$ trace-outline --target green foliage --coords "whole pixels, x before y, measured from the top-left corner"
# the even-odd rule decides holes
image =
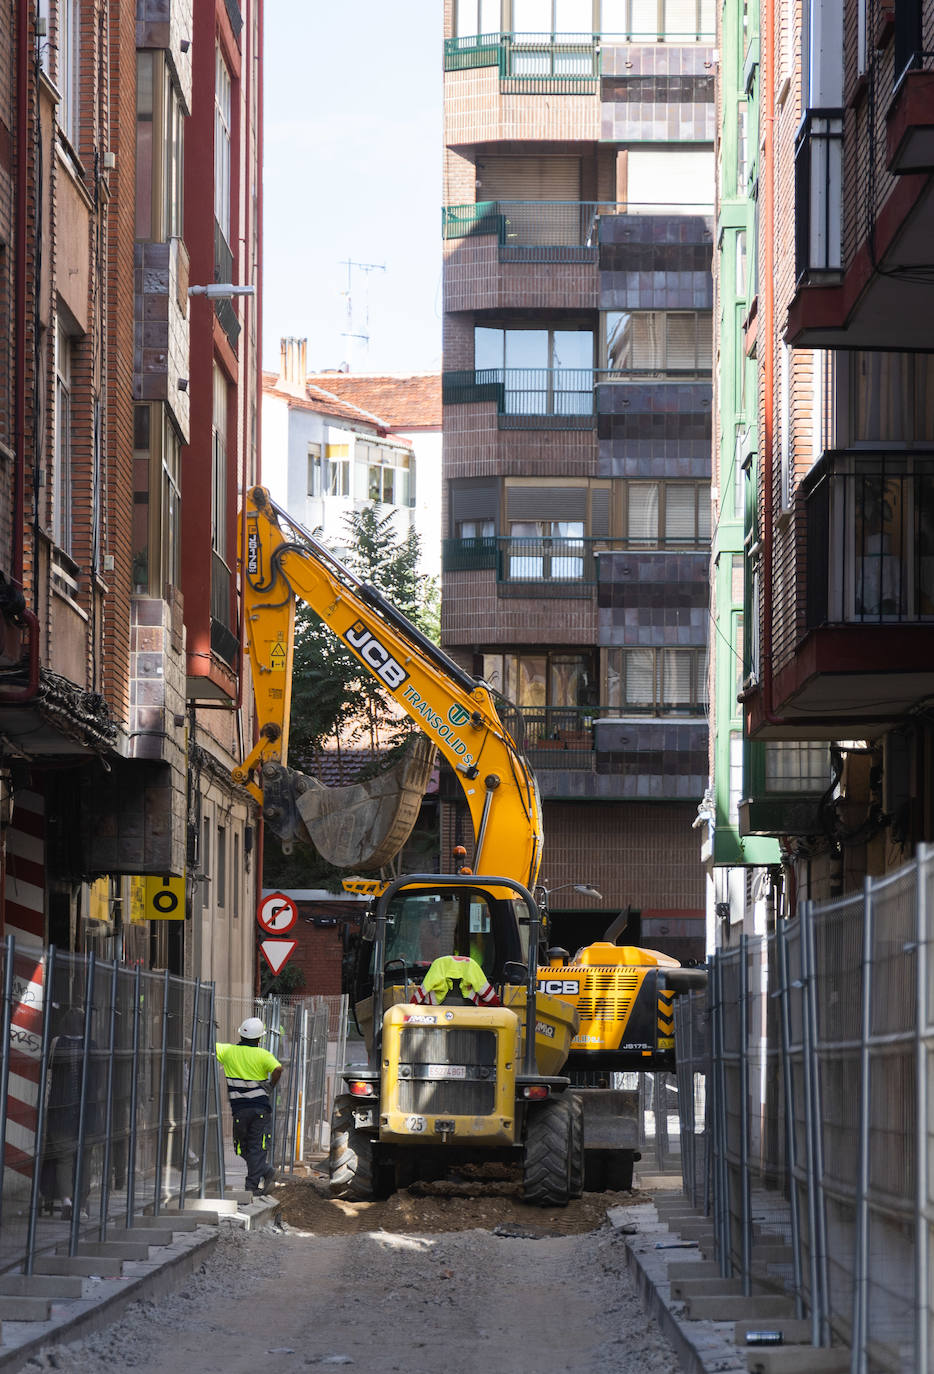
[[[278,975],[274,975],[269,967],[264,963],[261,970],[260,981],[260,995],[263,997],[279,995],[287,995],[299,993],[305,986],[305,976],[303,971],[299,966],[288,963],[283,967]]]

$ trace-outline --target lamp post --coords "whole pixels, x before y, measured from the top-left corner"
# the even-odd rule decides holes
[[[205,296],[209,299],[228,299],[235,296],[254,296],[256,287],[252,285],[238,285],[230,283],[219,282],[202,285],[189,285],[188,290],[189,296]]]
[[[569,883],[560,885],[556,888],[551,888],[546,881],[541,884],[540,888],[546,904],[554,893],[571,888],[583,896],[598,900],[603,900],[603,895],[592,885],[588,883]]]

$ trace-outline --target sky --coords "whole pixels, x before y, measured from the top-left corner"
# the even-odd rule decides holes
[[[442,0],[265,0],[265,22],[263,367],[278,372],[281,337],[308,338],[308,371],[349,365],[353,372],[441,370],[441,312]],[[348,261],[385,267],[385,271],[350,269],[352,328],[347,316]],[[369,343],[343,336],[369,334]]]

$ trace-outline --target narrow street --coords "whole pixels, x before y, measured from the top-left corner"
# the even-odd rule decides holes
[[[630,1204],[638,1195],[588,1194],[565,1209],[529,1209],[507,1192],[458,1192],[420,1197],[404,1192],[384,1203],[356,1205],[331,1201],[318,1181],[283,1186],[283,1230],[224,1231],[211,1259],[169,1297],[136,1304],[108,1329],[74,1345],[50,1347],[23,1367],[27,1370],[81,1370],[85,1374],[133,1368],[143,1374],[238,1374],[259,1369],[285,1374],[311,1367],[356,1367],[374,1374],[490,1371],[494,1374],[671,1374],[675,1356],[639,1302],[626,1268],[625,1237],[606,1221],[606,1208]]]

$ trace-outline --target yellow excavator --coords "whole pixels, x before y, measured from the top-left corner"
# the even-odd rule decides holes
[[[585,1162],[623,1161],[614,1186],[630,1187],[639,1131],[634,1101],[586,1081],[591,1067],[605,1078],[611,1064],[624,1069],[636,1053],[641,1069],[665,1067],[671,1061],[670,998],[678,986],[675,962],[642,950],[638,966],[618,960],[634,951],[607,943],[596,964],[586,949],[574,958],[552,949],[542,967],[547,914],[536,891],[542,844],[541,805],[533,772],[498,716],[491,689],[459,666],[258,487],[250,490],[243,513],[245,625],[259,720],[258,743],[232,775],[260,801],[266,823],[287,846],[295,837],[309,838],[324,858],[340,867],[374,872],[395,857],[409,835],[438,750],[451,765],[464,793],[475,837],[472,865],[450,874],[412,874],[389,881],[347,880],[344,887],[373,895],[362,925],[353,999],[369,1062],[347,1070],[331,1126],[331,1189],[340,1196],[367,1200],[414,1180],[438,1177],[457,1164],[503,1159],[521,1164],[525,1199],[543,1205],[563,1205],[584,1188]],[[287,767],[296,599],[304,600],[418,727],[417,744],[390,773],[347,788],[327,788]],[[571,1054],[588,1065],[573,1088],[566,1067]]]

